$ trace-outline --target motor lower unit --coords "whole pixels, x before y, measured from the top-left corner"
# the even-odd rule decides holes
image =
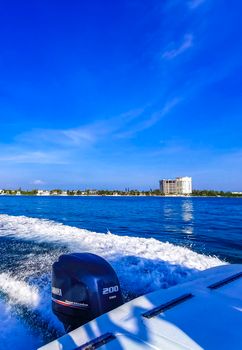
[[[70,331],[111,310],[123,304],[123,301],[119,282],[115,272],[108,262],[96,255],[89,253],[72,253],[74,254],[61,255],[58,261],[53,264],[52,275],[52,309],[55,314],[64,325],[66,331]]]

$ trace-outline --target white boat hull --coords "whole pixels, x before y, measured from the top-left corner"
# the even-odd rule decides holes
[[[165,290],[160,290],[137,298],[107,313],[39,349],[44,350],[87,350],[100,348],[104,350],[136,350],[155,349],[170,350],[187,349],[198,350],[203,349],[210,350],[242,350],[242,265],[223,265],[199,273],[197,278],[186,283],[175,286]]]

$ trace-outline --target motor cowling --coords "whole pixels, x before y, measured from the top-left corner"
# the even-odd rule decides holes
[[[89,253],[72,253],[74,254],[61,255],[58,261],[53,264],[52,273],[52,309],[54,313],[64,325],[66,331],[70,331],[111,310],[123,304],[123,301],[119,282],[115,272],[108,262],[96,255]]]

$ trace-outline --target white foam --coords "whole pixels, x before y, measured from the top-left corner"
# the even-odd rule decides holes
[[[18,278],[6,273],[2,273],[0,276],[0,291],[4,294],[5,298],[5,307],[10,307],[13,313],[17,311],[17,314],[24,318],[27,311],[29,320],[33,325],[37,326],[36,322],[37,323],[47,323],[50,330],[53,328],[61,332],[63,331],[63,326],[54,315],[52,312],[51,303],[51,298],[50,277],[49,275],[38,277],[40,278],[34,278],[31,285],[24,281],[18,280]],[[17,306],[18,310],[13,309]],[[20,307],[24,307],[23,311]]]
[[[13,236],[25,240],[54,243],[58,246],[63,245],[67,246],[70,251],[86,251],[95,253],[107,259],[113,266],[118,274],[122,285],[125,289],[130,290],[135,294],[141,294],[159,288],[163,288],[183,281],[185,277],[194,275],[196,271],[223,264],[225,263],[215,257],[208,256],[194,252],[190,249],[169,243],[164,243],[152,238],[142,238],[116,235],[109,232],[108,234],[98,233],[65,225],[49,220],[44,219],[30,218],[22,216],[17,217],[6,215],[0,215],[0,235],[5,236]]]
[[[27,284],[27,283],[23,281],[19,281],[17,278],[13,277],[6,273],[1,273],[0,276],[0,290],[5,294],[8,296],[9,301],[10,305],[11,303],[15,304],[15,303],[29,307],[34,308],[38,306],[40,301],[40,297],[37,289],[35,286],[31,286]]]
[[[35,311],[39,314],[43,320],[59,331],[63,329],[60,323],[52,313],[51,308],[50,275],[51,265],[62,249],[72,252],[81,252],[85,251],[97,254],[107,259],[112,265],[117,273],[127,299],[159,288],[165,288],[183,281],[188,277],[196,277],[197,271],[224,264],[219,258],[199,254],[187,248],[168,243],[164,243],[152,238],[141,238],[115,235],[110,232],[106,234],[93,232],[61,224],[50,220],[31,218],[21,216],[17,217],[5,215],[0,215],[0,236],[17,238],[24,241],[54,243],[54,246],[50,245],[50,252],[46,251],[41,254],[28,254],[25,259],[21,261],[21,266],[15,272],[15,276],[12,271],[0,273],[0,290],[6,295],[8,304],[13,307],[14,305],[27,307],[30,318],[33,311],[33,324],[35,320]],[[27,332],[22,324],[16,321],[8,323],[9,333],[1,330],[0,343],[7,333],[12,335],[13,342],[6,343],[6,349],[11,348],[16,341],[22,343],[21,339],[26,339]],[[26,349],[36,348],[30,341]],[[7,313],[4,319],[8,319]],[[14,333],[16,327],[16,336]]]

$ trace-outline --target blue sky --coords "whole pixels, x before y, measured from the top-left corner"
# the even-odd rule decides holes
[[[195,189],[211,188],[227,190],[242,190],[242,25],[241,17],[242,5],[239,1],[213,0],[175,0],[57,1],[10,1],[1,1],[0,24],[0,109],[1,127],[0,150],[0,187],[47,188],[59,187],[64,188],[157,188],[159,178],[192,175]]]

